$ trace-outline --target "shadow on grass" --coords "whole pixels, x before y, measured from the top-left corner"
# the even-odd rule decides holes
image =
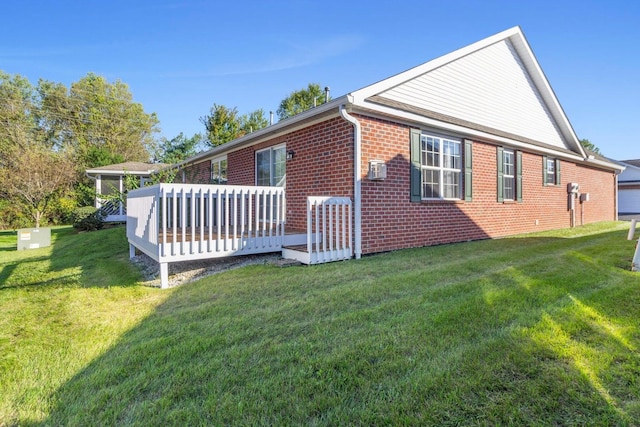
[[[5,251],[17,251],[17,232],[13,230],[5,230],[0,232],[0,252]]]
[[[117,286],[135,286],[140,279],[140,273],[128,260],[128,246],[124,227],[117,227],[89,232],[78,232],[71,227],[58,227],[52,229],[52,246],[45,248],[33,249],[12,255],[8,261],[4,262],[0,271],[0,289],[19,288],[35,288],[53,286],[100,287]]]
[[[640,416],[637,400],[637,351],[640,346],[637,306],[640,301],[640,278],[616,266],[626,259],[628,247],[618,231],[574,239],[526,238],[476,242],[394,252],[342,263],[284,269],[268,266],[250,267],[211,277],[174,290],[171,297],[113,347],[62,386],[53,397],[54,408],[44,425],[88,424],[201,425],[269,424],[274,425],[398,425],[487,424],[556,425],[629,425]]]

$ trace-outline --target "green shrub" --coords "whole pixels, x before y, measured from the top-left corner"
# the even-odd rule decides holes
[[[102,211],[90,206],[86,206],[84,207],[76,208],[73,212],[71,216],[73,227],[81,231],[89,231],[101,229],[103,227],[105,215]]]
[[[27,228],[34,225],[32,217],[25,216],[24,212],[18,207],[18,205],[9,200],[4,200],[0,199],[0,230]]]
[[[47,217],[52,224],[67,224],[71,223],[74,210],[78,207],[75,199],[69,196],[63,196],[53,200],[47,210]]]

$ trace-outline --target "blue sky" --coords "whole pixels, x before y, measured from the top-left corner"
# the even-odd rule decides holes
[[[207,1],[165,0],[3,1],[0,31],[0,69],[11,74],[20,74],[36,84],[39,78],[69,84],[94,71],[112,81],[118,79],[128,84],[134,97],[148,113],[157,112],[163,136],[171,138],[182,132],[189,136],[205,130],[198,118],[207,114],[214,103],[238,108],[241,114],[261,108],[275,111],[281,99],[312,82],[331,87],[331,96],[338,97],[516,25],[521,27],[579,138],[589,138],[606,156],[617,159],[640,159],[640,15],[640,2],[628,0],[532,1],[333,1]]]

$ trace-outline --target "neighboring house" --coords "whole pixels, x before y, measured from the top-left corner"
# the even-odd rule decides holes
[[[167,165],[138,162],[126,162],[123,163],[98,167],[86,170],[86,175],[95,181],[96,196],[95,203],[95,207],[103,210],[106,215],[105,221],[110,222],[122,222],[126,221],[126,207],[122,201],[113,197],[125,193],[125,187],[124,180],[127,175],[135,177],[141,187],[150,179],[151,175]]]
[[[136,193],[139,201],[129,198],[130,206],[148,206],[154,216],[143,210],[131,216],[128,233],[131,248],[141,249],[160,262],[162,281],[166,284],[167,262],[283,249],[283,256],[313,263],[399,249],[498,237],[616,219],[616,175],[623,169],[617,164],[587,155],[518,26],[299,114],[179,163],[183,184],[162,185],[156,190]],[[286,232],[274,231],[275,242],[250,237],[265,223],[283,225]],[[288,230],[301,230],[294,239],[285,234]],[[276,186],[285,186],[281,198]],[[217,182],[226,182],[227,186],[210,186]]]
[[[631,215],[640,214],[640,159],[636,159],[634,160],[624,160],[619,162],[626,169],[618,176],[618,215]]]

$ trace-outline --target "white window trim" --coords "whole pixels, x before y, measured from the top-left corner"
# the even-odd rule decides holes
[[[217,157],[211,159],[211,165],[210,182],[214,182],[213,171],[213,165],[217,163],[220,170],[221,166],[221,162],[223,161],[227,161],[227,157],[228,156],[225,155]],[[227,169],[228,167],[228,161],[227,163]],[[227,179],[228,181],[228,177],[227,175]],[[220,184],[222,183],[217,183]]]
[[[503,188],[503,192],[502,196],[505,201],[515,201],[517,196],[516,193],[516,155],[514,150],[508,149],[504,149],[502,158],[503,166],[502,168],[503,172]],[[512,189],[513,197],[507,197],[506,194],[507,187],[505,183],[508,178],[510,178],[512,183]],[[512,171],[511,175],[506,172],[507,168],[506,158],[509,153],[511,155],[512,163],[510,164]]]
[[[546,159],[546,163],[545,167],[546,171],[546,182],[542,184],[549,186],[554,186],[559,184],[556,181],[557,176],[556,165],[556,159],[552,157],[547,157]],[[550,165],[552,165],[552,171],[548,170]]]
[[[254,181],[256,186],[258,186],[258,154],[267,151],[274,151],[280,149],[284,149],[286,154],[286,144],[278,144],[259,150],[255,150],[254,161]],[[285,174],[281,182],[286,182],[286,170]]]
[[[423,132],[421,135],[420,147],[421,153],[421,170],[429,170],[438,171],[439,175],[439,185],[438,194],[444,194],[444,172],[453,172],[458,174],[458,182],[457,197],[424,197],[424,184],[421,177],[422,199],[425,200],[462,200],[462,162],[463,158],[462,153],[462,141],[456,138]],[[422,164],[422,138],[427,138],[429,137],[440,140],[439,149],[439,161],[440,165],[437,167],[429,166]],[[452,142],[457,144],[459,156],[460,168],[447,168],[442,166],[444,155],[444,142]]]

